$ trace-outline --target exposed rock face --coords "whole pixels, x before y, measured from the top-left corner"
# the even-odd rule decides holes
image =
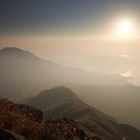
[[[85,134],[83,130],[80,129],[76,123],[72,120],[65,118],[64,119],[65,123],[67,124],[70,129],[74,132],[78,140],[88,140],[88,138],[86,134]]]
[[[0,140],[28,140],[26,138],[15,133],[8,131],[4,129],[0,128]]]
[[[55,120],[48,120],[46,121],[42,120],[42,112],[39,110],[28,106],[15,104],[13,102],[9,101],[6,99],[0,99],[0,140],[24,140],[28,139],[29,140],[90,140],[88,137],[80,127],[72,120],[65,118],[63,118]]]
[[[6,110],[10,110],[11,112],[13,111],[24,114],[26,116],[31,119],[35,121],[39,121],[38,122],[42,121],[43,117],[43,115],[42,111],[33,107],[26,105],[16,104],[6,99],[1,99],[0,97],[0,107]]]
[[[64,140],[90,140],[90,138],[88,138],[88,137],[84,132],[83,130],[79,128],[79,127],[73,120],[65,118],[61,118],[63,119],[59,119],[50,121],[51,120],[47,121],[46,120],[46,124],[49,128],[53,128],[55,130],[53,130],[59,137],[63,137]]]

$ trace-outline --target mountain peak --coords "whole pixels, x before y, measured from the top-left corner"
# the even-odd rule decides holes
[[[57,87],[49,89],[48,89],[41,92],[40,94],[47,95],[48,94],[57,96],[61,96],[64,97],[65,96],[76,97],[75,93],[68,88],[64,87]]]
[[[17,57],[21,56],[19,57],[30,58],[36,58],[34,59],[38,58],[37,59],[39,58],[32,53],[26,50],[16,47],[6,47],[1,49],[0,48],[0,53],[2,56],[6,56],[7,59],[7,56]]]
[[[23,52],[25,51],[21,49],[16,47],[5,47],[4,49],[3,47],[0,51],[3,52]]]
[[[22,48],[12,47],[4,47],[6,48],[2,48],[0,51],[0,54],[5,55],[11,55],[14,56],[12,55],[16,56],[14,55],[28,56],[33,56],[33,54],[25,50],[20,49]]]
[[[68,92],[73,94],[73,90],[72,92],[69,88],[62,86],[58,87],[55,87],[51,89],[48,90],[52,91],[56,91],[59,92],[57,91],[64,92]]]
[[[79,99],[75,94],[74,92],[67,88],[63,87],[55,87],[57,88],[53,88],[42,91],[41,93],[34,97],[29,101],[29,105],[36,107],[40,109],[45,110],[53,106],[63,102],[66,100],[77,100]]]

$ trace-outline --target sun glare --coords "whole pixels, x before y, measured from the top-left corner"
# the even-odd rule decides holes
[[[134,36],[134,25],[133,21],[126,19],[124,20],[120,20],[117,22],[116,23],[115,30],[115,34],[120,38],[126,38],[124,39],[129,38],[133,38]]]

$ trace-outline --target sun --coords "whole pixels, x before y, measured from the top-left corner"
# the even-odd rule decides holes
[[[128,19],[122,19],[118,21],[117,21],[115,25],[115,34],[120,38],[132,38],[134,35],[134,27],[135,29],[133,21]]]
[[[118,24],[118,28],[121,33],[127,34],[131,32],[132,32],[133,26],[131,22],[126,20],[127,21],[120,21]]]

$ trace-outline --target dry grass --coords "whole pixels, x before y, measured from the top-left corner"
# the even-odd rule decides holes
[[[32,140],[69,140],[77,140],[76,128],[71,127],[64,119],[60,119],[52,121],[49,121],[49,120],[45,122],[43,121],[35,121],[35,119],[27,116],[31,116],[21,111],[17,106],[17,105],[5,99],[0,99],[0,127],[6,129],[11,130],[11,131],[26,137],[27,139]],[[29,112],[27,113],[31,113],[33,112]]]
[[[27,117],[27,115],[20,111],[15,104],[5,99],[1,99],[0,102],[0,127],[7,129],[22,135],[29,139],[38,140],[39,140],[40,136],[42,136],[44,132],[45,128],[44,130],[45,127],[43,122],[37,122]]]

